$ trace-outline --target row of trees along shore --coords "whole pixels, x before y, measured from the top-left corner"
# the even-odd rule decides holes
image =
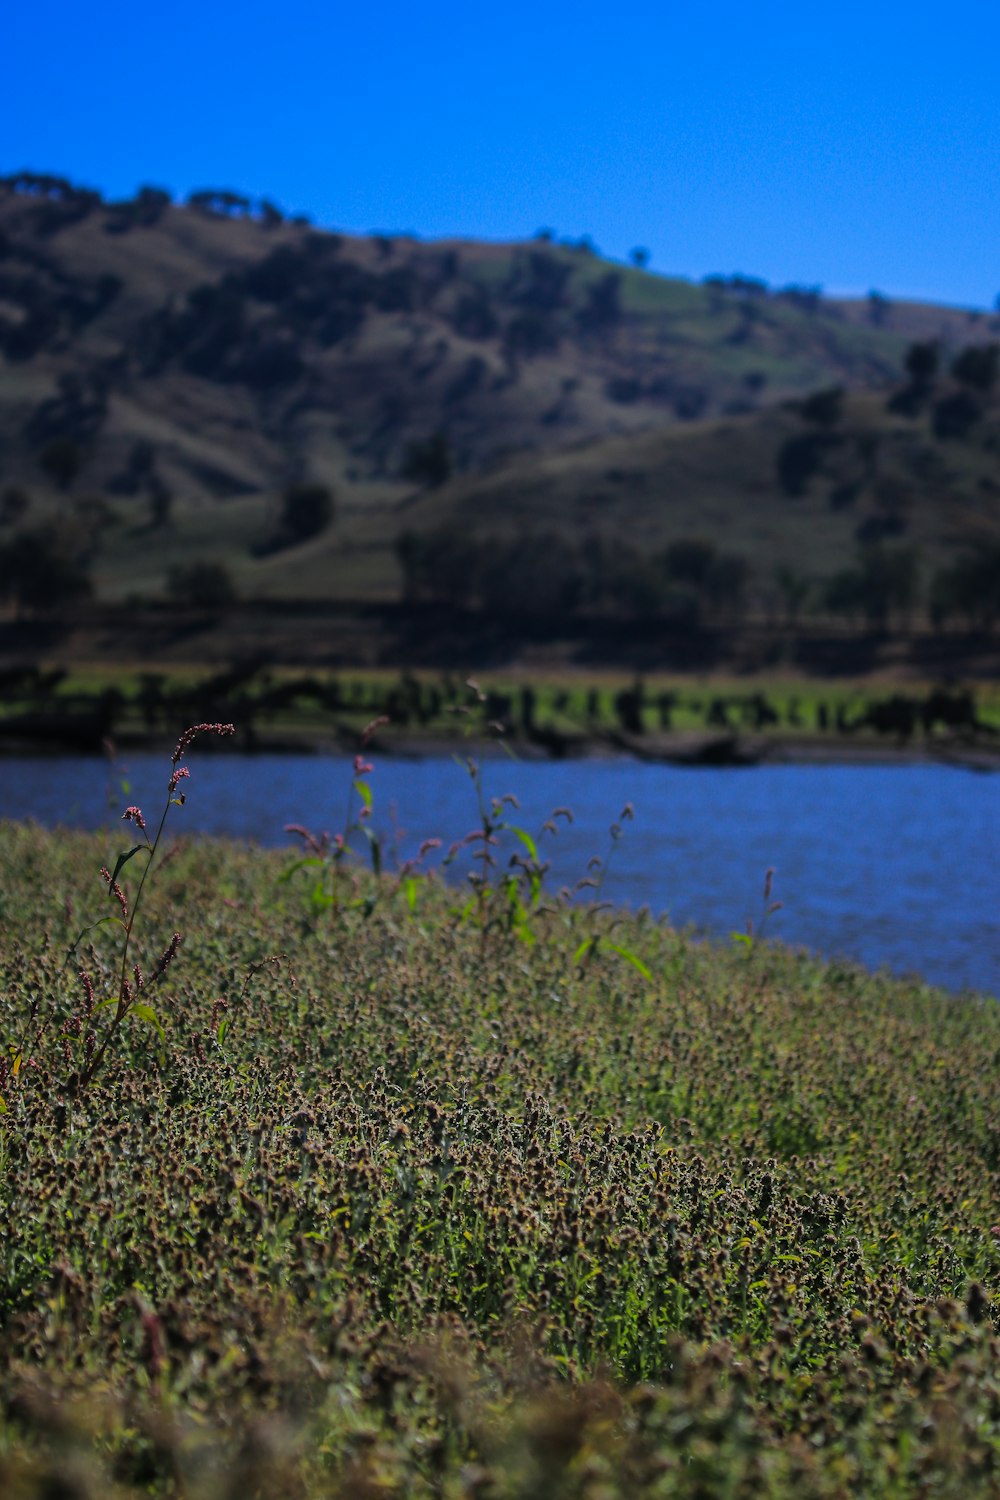
[[[761,576],[744,557],[698,538],[674,541],[658,552],[644,553],[622,541],[594,533],[577,542],[553,532],[531,532],[509,537],[471,534],[457,523],[426,532],[403,531],[396,543],[404,602],[456,607],[506,619],[565,620],[586,617],[658,621],[681,631],[763,621],[794,629],[809,619],[836,618],[857,629],[883,631],[926,623],[991,632],[1000,618],[1000,543],[965,552],[925,577],[917,548],[874,545],[859,548],[852,564],[823,580],[782,565]],[[87,599],[93,592],[89,565],[95,549],[85,515],[72,524],[45,523],[17,531],[0,544],[0,602],[20,613],[51,612]],[[168,570],[160,600],[186,608],[217,609],[236,603],[240,595],[225,559],[208,559]],[[316,524],[311,495],[303,492],[303,517],[293,505],[260,544],[260,556],[296,541],[290,522]]]
[[[396,543],[406,599],[459,606],[501,616],[564,616],[604,613],[611,617],[658,620],[691,630],[715,623],[733,625],[754,617],[794,626],[806,616],[836,616],[860,628],[886,630],[895,624],[908,628],[922,614],[938,629],[952,623],[979,630],[992,630],[1000,616],[1000,543],[964,553],[924,578],[919,551],[912,547],[861,546],[852,564],[823,580],[780,565],[762,578],[744,556],[719,549],[711,541],[698,538],[674,541],[656,553],[643,552],[621,540],[593,533],[578,542],[554,532],[522,533],[513,537],[475,535],[455,522],[429,532],[403,532]]]

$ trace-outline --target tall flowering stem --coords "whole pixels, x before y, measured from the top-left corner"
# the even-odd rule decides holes
[[[190,727],[181,734],[173,753],[166,797],[154,837],[150,839],[142,809],[135,805],[127,807],[122,820],[134,826],[144,840],[120,856],[113,872],[101,869],[111,896],[119,903],[124,937],[114,1013],[99,1043],[86,1061],[76,1086],[80,1091],[91,1083],[102,1065],[108,1050],[129,1012],[138,1003],[140,994],[161,977],[175,956],[182,938],[177,931],[158,961],[151,975],[145,976],[137,963],[129,970],[130,946],[146,883],[172,806],[183,806],[187,793],[178,790],[182,782],[189,778],[190,772],[181,762],[188,748],[198,735],[209,733],[226,737],[236,732],[232,723],[202,723]],[[146,853],[146,863],[130,906],[117,878],[124,865],[136,855]]]

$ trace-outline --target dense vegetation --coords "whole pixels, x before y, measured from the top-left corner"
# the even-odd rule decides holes
[[[0,1485],[16,1496],[180,1495],[530,1497],[995,1496],[1000,1479],[1000,1355],[992,1300],[1000,1283],[1000,1011],[986,998],[957,999],[750,940],[713,949],[654,922],[547,899],[532,839],[514,838],[523,863],[491,869],[481,859],[512,809],[484,801],[480,835],[457,852],[482,876],[468,900],[411,871],[377,881],[353,868],[341,842],[301,835],[305,861],[217,843],[181,843],[162,850],[138,908],[141,857],[114,865],[134,833],[79,837],[11,824],[0,829],[3,1271],[0,1299]],[[359,760],[349,843],[364,840],[367,766]],[[129,911],[136,923],[124,963],[120,921],[90,922]]]

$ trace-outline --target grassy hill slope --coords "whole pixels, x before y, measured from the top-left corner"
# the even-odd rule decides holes
[[[838,302],[793,288],[776,294],[743,277],[697,285],[602,261],[586,246],[537,241],[516,245],[348,237],[210,207],[113,205],[17,177],[0,188],[0,412],[4,478],[43,486],[38,451],[56,433],[77,438],[83,463],[75,484],[99,490],[128,473],[132,444],[149,443],[156,470],[182,500],[265,490],[304,475],[342,485],[347,501],[398,483],[408,444],[445,430],[459,470],[476,470],[504,453],[549,450],[584,440],[759,406],[823,385],[882,383],[896,376],[908,340],[934,336],[949,346],[990,337],[990,321],[955,310]]]
[[[921,582],[917,608],[929,606],[932,577],[959,556],[995,544],[1000,528],[1000,421],[995,350],[1000,321],[977,313],[869,299],[843,303],[797,287],[773,291],[746,276],[714,277],[698,285],[602,260],[586,242],[446,243],[325,233],[227,193],[203,194],[182,208],[151,189],[124,203],[107,203],[60,180],[22,175],[0,184],[0,545],[54,523],[59,548],[87,571],[100,601],[160,600],[174,575],[208,561],[244,599],[392,602],[427,585],[399,565],[403,533],[430,547],[457,533],[489,550],[518,540],[538,564],[553,537],[577,552],[620,548],[648,561],[676,541],[705,540],[745,568],[739,606],[759,618],[821,605],[825,583],[872,545],[910,550]],[[282,532],[282,497],[293,484],[325,486],[335,497],[335,520],[299,537]],[[481,605],[477,568],[459,564],[459,590],[431,583],[431,596]],[[524,594],[544,599],[550,580],[525,568]],[[903,372],[918,341],[934,368]],[[30,607],[60,602],[56,570],[51,594]]]

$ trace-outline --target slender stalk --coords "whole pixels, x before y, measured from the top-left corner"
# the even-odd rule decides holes
[[[198,734],[206,732],[228,735],[235,732],[233,724],[206,723],[189,727],[180,737],[173,754],[166,798],[154,838],[150,841],[140,809],[133,807],[126,810],[125,818],[134,820],[145,838],[148,858],[131,905],[126,904],[123,925],[124,931],[117,998],[114,1013],[95,1052],[78,1077],[76,1088],[78,1092],[89,1086],[101,1067],[111,1044],[135,1001],[141,983],[137,981],[136,993],[129,992],[128,965],[131,941],[149,873],[155,858],[171,806],[184,803],[183,794],[175,796],[179,782],[188,776],[188,771],[179,765],[188,746]],[[159,971],[151,976],[151,982],[155,982],[176,950],[179,935],[175,934],[174,941],[161,960]],[[113,875],[110,882],[114,891],[115,879]]]

